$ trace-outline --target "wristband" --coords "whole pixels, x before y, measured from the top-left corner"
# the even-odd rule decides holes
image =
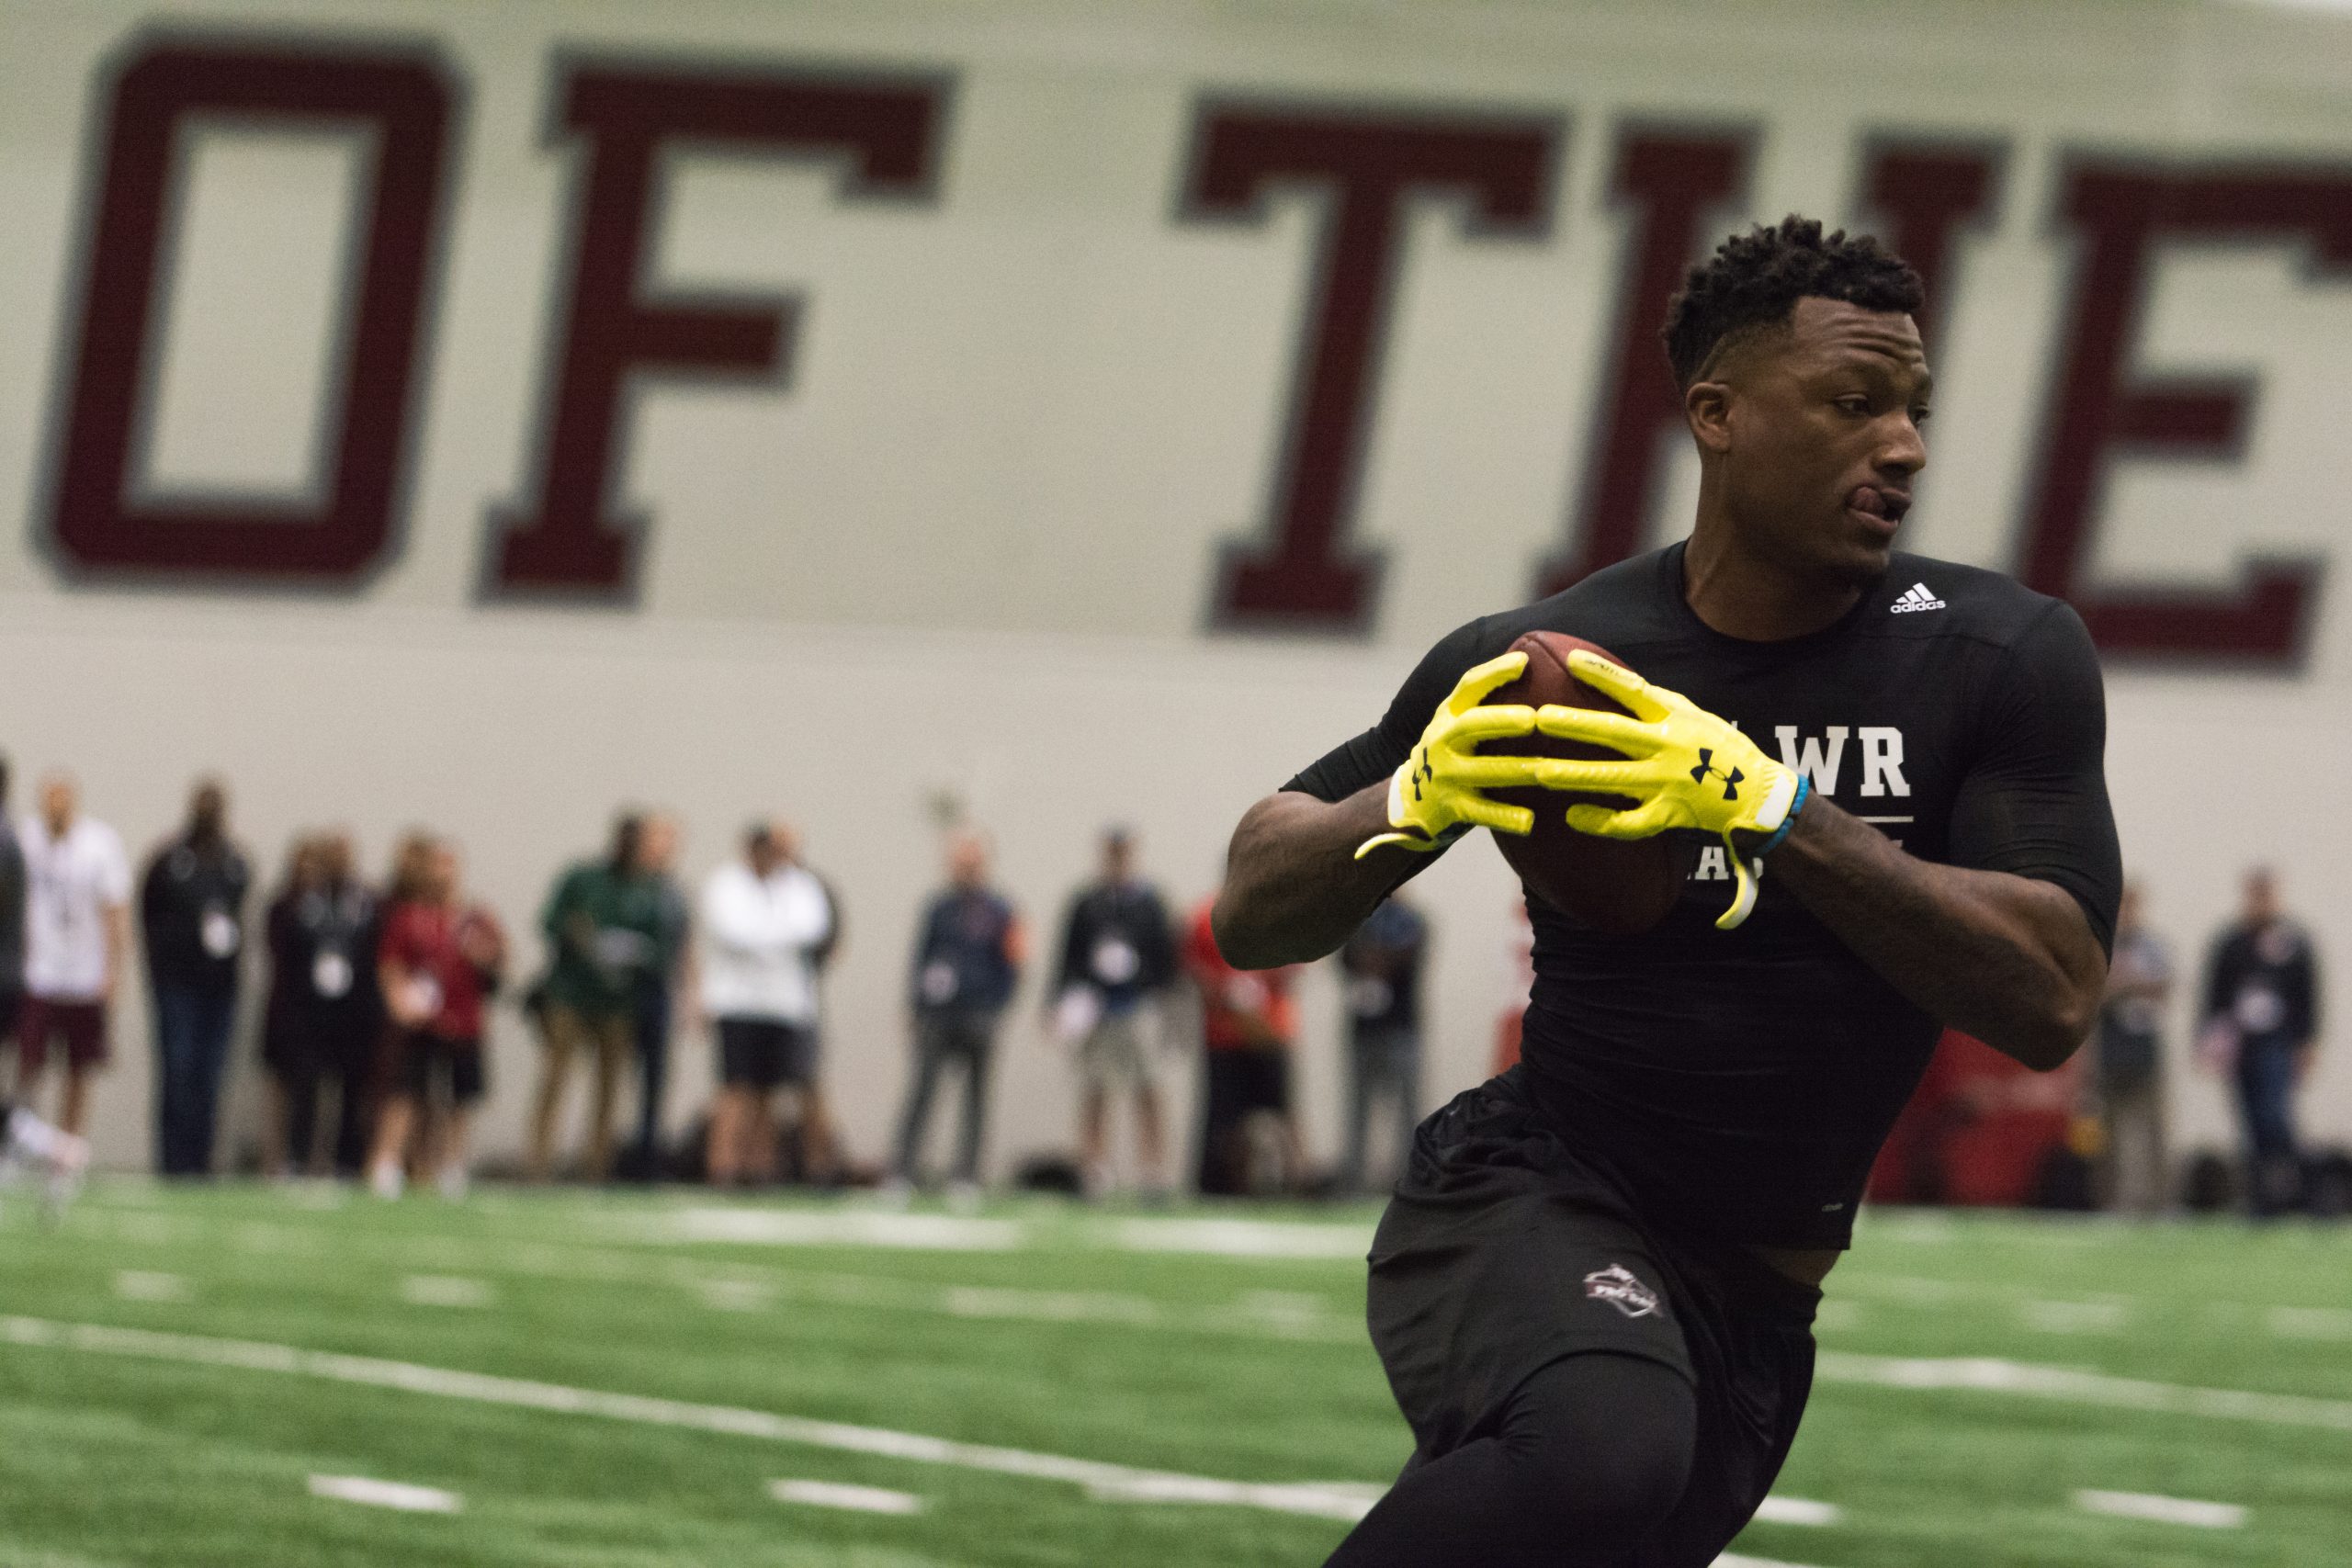
[[[1795,793],[1781,824],[1758,845],[1749,853],[1749,859],[1759,860],[1780,845],[1792,830],[1799,814],[1813,794],[1809,777],[1800,773]]]

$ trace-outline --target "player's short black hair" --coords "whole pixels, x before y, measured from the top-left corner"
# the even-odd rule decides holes
[[[1867,234],[1825,233],[1822,222],[1790,213],[1780,223],[1727,238],[1709,259],[1692,267],[1669,304],[1662,336],[1677,388],[1688,388],[1710,357],[1728,340],[1787,323],[1799,299],[1816,297],[1844,301],[1871,310],[1917,312],[1924,303],[1924,283],[1911,266]]]

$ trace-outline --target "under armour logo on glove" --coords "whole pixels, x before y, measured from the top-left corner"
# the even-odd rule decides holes
[[[1703,784],[1710,774],[1724,781],[1724,789],[1723,798],[1727,801],[1737,800],[1737,785],[1745,780],[1745,774],[1736,765],[1727,774],[1713,767],[1713,750],[1702,747],[1698,752],[1699,765],[1690,771],[1694,784]]]

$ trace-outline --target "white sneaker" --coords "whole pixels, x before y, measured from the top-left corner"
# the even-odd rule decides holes
[[[469,1191],[469,1178],[466,1168],[460,1164],[454,1164],[444,1168],[439,1174],[436,1185],[440,1195],[446,1201],[456,1202],[464,1201]]]
[[[403,1172],[397,1164],[387,1162],[372,1167],[368,1180],[370,1191],[378,1198],[387,1200],[397,1200],[402,1195],[405,1184]]]
[[[949,1183],[946,1193],[948,1206],[952,1212],[960,1214],[975,1214],[982,1206],[983,1190],[976,1181],[958,1180]]]
[[[883,1183],[877,1190],[876,1199],[878,1206],[890,1211],[903,1211],[910,1207],[914,1190],[910,1182],[901,1177],[893,1177]]]

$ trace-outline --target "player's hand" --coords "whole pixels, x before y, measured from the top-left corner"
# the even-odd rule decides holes
[[[1627,759],[1563,763],[1574,788],[1633,798],[1636,806],[1621,811],[1584,803],[1569,807],[1566,821],[1577,831],[1619,840],[1640,840],[1674,828],[1703,830],[1722,837],[1738,874],[1735,903],[1716,925],[1727,931],[1744,920],[1755,903],[1755,868],[1732,835],[1744,832],[1765,839],[1755,856],[1776,843],[1808,792],[1799,773],[1767,754],[1732,724],[1623,667],[1577,649],[1568,659],[1573,674],[1619,702],[1633,716],[1578,707],[1546,705],[1537,710],[1537,728],[1547,736],[1608,748]]]
[[[1379,845],[1393,844],[1420,852],[1434,852],[1474,827],[1522,835],[1532,829],[1533,815],[1528,808],[1490,799],[1484,790],[1521,786],[1575,787],[1554,780],[1575,764],[1544,758],[1478,755],[1477,747],[1487,740],[1528,736],[1536,729],[1536,709],[1524,705],[1484,705],[1484,699],[1524,672],[1527,655],[1511,652],[1475,667],[1462,676],[1390,783],[1387,818],[1393,830],[1366,840],[1354,853],[1359,860]]]

